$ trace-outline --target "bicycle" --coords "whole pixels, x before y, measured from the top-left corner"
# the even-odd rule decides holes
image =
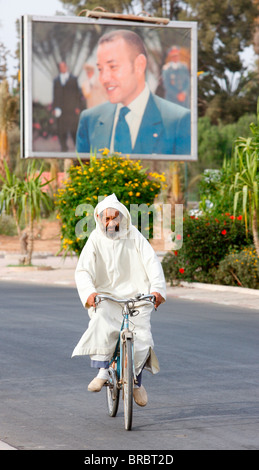
[[[139,294],[135,298],[123,299],[116,299],[110,296],[104,295],[100,295],[96,296],[95,301],[96,307],[102,300],[109,300],[123,305],[122,313],[123,317],[120,333],[118,339],[113,356],[109,364],[108,372],[109,374],[109,379],[105,385],[107,386],[107,397],[108,413],[110,417],[116,417],[119,405],[120,390],[122,390],[122,397],[124,401],[124,425],[126,430],[131,430],[132,426],[133,408],[133,388],[136,381],[136,377],[134,361],[134,347],[133,332],[129,327],[130,322],[129,317],[139,313],[135,308],[136,303],[144,301],[155,303],[155,296],[150,294],[147,295]]]

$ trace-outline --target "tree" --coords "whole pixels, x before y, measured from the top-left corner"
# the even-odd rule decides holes
[[[0,211],[1,213],[4,209],[7,214],[11,214],[14,218],[20,242],[22,234],[20,226],[21,212],[21,189],[22,181],[15,174],[10,171],[6,162],[4,161],[5,176],[0,175],[0,180],[2,184],[0,195]]]
[[[70,13],[79,14],[84,10],[92,10],[99,6],[99,3],[94,0],[60,0],[68,10]],[[105,8],[107,11],[119,13],[133,13],[133,0],[105,0]]]
[[[258,172],[259,152],[259,101],[258,99],[257,124],[251,123],[250,128],[252,133],[252,137],[237,139],[236,143],[232,169],[234,180],[231,189],[234,193],[234,213],[236,212],[236,208],[240,197],[242,200],[242,205],[246,226],[247,229],[249,222],[252,229],[254,243],[258,257],[259,257],[259,247],[258,226],[257,222],[258,216],[258,194],[259,176]]]
[[[248,75],[245,67],[240,57],[241,52],[252,43],[255,19],[258,15],[258,6],[250,0],[223,0],[219,2],[215,0],[190,0],[181,2],[183,6],[177,19],[198,21],[198,69],[209,73],[199,80],[199,115],[208,114],[215,124],[220,120],[226,122],[233,122],[245,112],[252,112],[252,106],[256,107],[256,99],[251,101],[252,97],[249,93],[250,100],[245,101],[245,97],[251,87],[251,79],[253,83],[252,88],[257,87],[258,78],[254,75]]]
[[[9,91],[9,85],[8,81],[6,77],[7,73],[7,56],[8,52],[3,44],[1,42],[0,47],[0,173],[3,177],[5,174],[4,161],[9,162],[9,151],[8,132],[12,127],[16,121],[17,117],[18,105],[18,100],[16,96],[12,95]]]
[[[49,184],[51,182],[49,181],[44,182],[46,183],[42,183],[41,178],[43,171],[43,164],[41,165],[40,170],[37,170],[35,159],[29,162],[25,179],[23,182],[21,190],[21,201],[22,209],[26,216],[26,220],[28,223],[29,232],[28,239],[28,250],[27,255],[25,260],[25,264],[30,265],[32,257],[34,241],[34,236],[33,232],[34,228],[34,222],[40,218],[42,208],[46,208],[50,210],[52,207],[52,201],[50,195],[46,192],[43,191],[43,187]]]
[[[14,173],[10,171],[6,162],[4,162],[5,172],[5,176],[0,176],[0,181],[2,181],[2,186],[0,194],[0,211],[5,210],[6,214],[10,214],[14,217],[21,246],[21,252],[25,255],[21,261],[23,264],[30,265],[33,251],[33,247],[34,235],[33,237],[34,222],[40,218],[42,208],[53,209],[52,200],[49,194],[43,191],[43,187],[49,184],[50,180],[42,183],[41,178],[43,170],[43,163],[38,171],[35,160],[29,162],[27,169],[26,175],[24,180],[17,177]],[[22,216],[24,216],[26,225],[28,223],[28,231],[21,231],[21,226]],[[27,239],[28,241],[28,250],[27,247]]]

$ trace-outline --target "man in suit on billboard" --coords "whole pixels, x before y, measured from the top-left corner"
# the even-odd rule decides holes
[[[101,37],[98,44],[97,57],[97,65],[99,72],[99,79],[105,90],[109,101],[93,108],[83,111],[81,115],[77,132],[77,152],[86,153],[106,147],[113,151],[131,154],[162,154],[185,155],[190,154],[190,111],[183,107],[165,100],[151,93],[146,81],[147,54],[141,38],[135,33],[129,30],[115,30]]]
[[[54,79],[53,88],[53,105],[52,103],[53,113],[57,120],[57,131],[61,149],[63,152],[68,150],[67,141],[69,132],[75,144],[76,140],[76,134],[78,122],[78,118],[83,104],[81,91],[76,77],[69,73],[66,62],[59,62],[59,75]]]

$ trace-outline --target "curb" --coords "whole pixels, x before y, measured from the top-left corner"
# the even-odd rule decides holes
[[[167,282],[167,296],[173,298],[177,298],[194,301],[237,307],[259,311],[259,290],[229,286],[208,284],[202,283],[190,283],[183,281],[176,286],[172,286]]]
[[[191,288],[197,288],[211,290],[217,291],[237,293],[255,295],[259,296],[259,290],[257,289],[245,288],[246,287],[231,286],[214,284],[198,283],[190,283],[183,281],[179,283],[179,286]],[[172,287],[173,288],[175,286],[169,286],[169,284],[167,284],[168,287]]]

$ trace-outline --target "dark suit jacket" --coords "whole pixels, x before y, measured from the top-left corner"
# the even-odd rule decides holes
[[[149,98],[143,117],[134,148],[132,153],[139,154],[159,154],[190,155],[190,111],[183,107],[165,100],[151,93]],[[116,105],[108,102],[84,111],[81,114],[77,132],[77,139],[76,148],[79,153],[88,153],[91,149],[92,151],[110,147],[111,138]]]
[[[65,85],[61,84],[59,76],[54,79],[53,88],[53,99],[52,108],[54,109],[57,107],[62,110],[62,114],[59,119],[62,123],[64,127],[70,129],[75,128],[75,132],[76,131],[78,119],[78,114],[76,114],[76,109],[82,110],[82,105],[83,103],[82,98],[81,91],[78,85],[77,78],[70,74],[68,79]]]

